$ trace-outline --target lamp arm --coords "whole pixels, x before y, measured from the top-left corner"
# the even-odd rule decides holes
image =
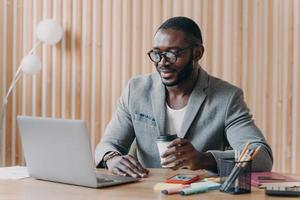
[[[0,129],[1,131],[3,127],[3,123],[4,115],[6,110],[7,104],[7,100],[10,94],[18,81],[22,76],[23,75],[19,73],[17,77],[15,77],[15,78],[12,82],[6,95],[4,99],[3,98],[3,102],[0,113]]]
[[[6,110],[6,105],[8,104],[3,104],[1,108],[0,119],[0,133],[2,133],[3,125],[4,118],[4,114]]]
[[[6,105],[7,101],[7,100],[10,94],[14,88],[18,80],[22,77],[22,72],[21,74],[19,73],[14,79],[11,84],[5,97],[4,102]]]
[[[40,40],[36,42],[33,47],[28,53],[27,55],[32,54],[35,49],[41,44],[41,41]]]
[[[17,70],[13,80],[6,94],[1,107],[0,114],[0,130],[2,130],[3,126],[3,122],[6,109],[7,105],[7,100],[10,94],[14,88],[16,84],[21,77],[22,75],[21,71],[22,67],[22,65],[20,65]],[[26,55],[28,55],[32,54],[37,47],[41,44],[41,41],[39,41],[35,43],[33,47]],[[0,135],[1,138],[3,136],[1,135]]]

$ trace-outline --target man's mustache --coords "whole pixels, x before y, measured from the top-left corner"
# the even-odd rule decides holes
[[[157,70],[160,72],[175,72],[178,71],[174,68],[170,66],[158,66]]]

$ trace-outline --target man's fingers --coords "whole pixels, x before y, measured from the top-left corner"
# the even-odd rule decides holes
[[[182,169],[185,168],[189,168],[189,167],[185,160],[181,160],[181,161],[176,162],[175,166],[171,168],[174,170]]]
[[[180,146],[182,147],[176,146],[174,146],[166,150],[161,156],[161,157],[165,158],[172,155],[183,154],[185,154],[185,152],[188,152],[193,150],[191,145],[187,145],[183,146]]]
[[[145,177],[148,173],[149,171],[144,169],[143,167],[140,163],[139,161],[138,161],[134,158],[128,155],[128,156],[125,157],[125,159],[127,159],[129,163],[126,164],[128,164],[127,166],[131,168],[134,172],[138,174],[142,177]]]
[[[130,156],[124,156],[122,160],[121,160],[123,164],[130,168],[134,171],[137,171],[138,173],[139,169],[134,159],[131,159]]]
[[[164,162],[161,163],[161,165],[168,165],[172,163],[173,163],[172,166],[173,164],[174,166],[174,162],[176,166],[179,162],[182,162],[186,159],[184,155],[182,154],[179,155],[178,153],[177,156],[175,155],[170,156],[166,158]]]
[[[164,165],[167,165],[176,161],[177,158],[174,156],[170,156],[166,158],[165,158],[163,162],[160,164]]]
[[[129,155],[130,156],[126,157],[129,161],[137,167],[141,173],[143,173],[148,174],[149,172],[149,170],[143,167],[141,163],[133,157]]]
[[[174,146],[183,146],[188,143],[189,143],[189,141],[183,138],[178,138],[176,139],[169,143],[170,144],[166,147],[170,148]]]
[[[121,170],[117,168],[113,168],[112,171],[113,174],[121,176],[127,176],[127,173],[126,173]]]
[[[124,172],[128,175],[134,177],[140,177],[139,173],[135,171],[133,166],[132,165],[129,161],[122,161],[118,167],[120,170]]]
[[[141,164],[134,158],[128,155],[124,156],[117,156],[108,160],[107,163],[108,169],[112,172],[119,175],[123,175],[122,176],[126,175],[134,177],[146,177],[149,171],[148,170],[143,168]]]
[[[169,148],[160,156],[164,158],[165,158],[172,155],[178,153],[176,152],[180,151],[180,147],[174,146]]]

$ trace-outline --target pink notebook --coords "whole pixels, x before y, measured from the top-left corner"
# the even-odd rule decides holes
[[[273,172],[253,172],[251,175],[251,185],[256,187],[264,183],[273,183],[292,182],[296,182],[300,181],[300,180],[290,177],[283,175],[279,173]]]

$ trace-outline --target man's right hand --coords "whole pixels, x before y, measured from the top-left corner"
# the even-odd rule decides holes
[[[148,175],[149,171],[149,170],[145,168],[133,157],[129,155],[125,155],[121,156],[115,156],[112,158],[106,161],[106,165],[109,171],[117,175],[125,176],[138,177],[145,177]]]

